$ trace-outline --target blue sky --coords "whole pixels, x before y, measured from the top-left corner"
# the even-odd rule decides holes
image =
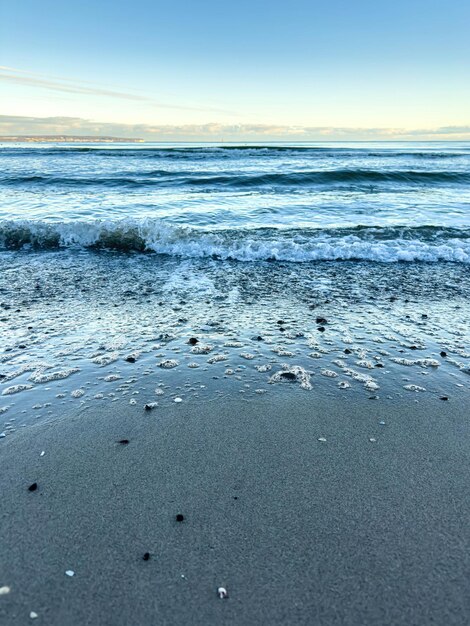
[[[450,136],[457,138],[470,137],[470,3],[466,0],[403,0],[389,1],[343,0],[287,2],[256,0],[227,3],[210,1],[111,1],[1,0],[0,11],[0,134],[26,132],[117,133],[129,137],[137,132],[149,139],[175,135],[182,139],[216,135],[317,138],[388,138]]]

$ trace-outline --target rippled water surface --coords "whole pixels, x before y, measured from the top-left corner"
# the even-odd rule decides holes
[[[307,261],[352,259],[386,261],[470,261],[470,143],[383,143],[267,145],[259,146],[167,144],[118,144],[0,145],[0,244],[5,248],[34,247],[103,247],[153,252],[186,257],[212,257],[244,261],[265,260]]]

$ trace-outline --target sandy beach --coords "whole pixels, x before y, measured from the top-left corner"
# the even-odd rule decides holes
[[[227,395],[212,402],[182,403],[164,409],[132,411],[122,402],[104,408],[86,407],[66,416],[17,431],[1,443],[0,472],[2,479],[1,513],[0,622],[12,626],[34,622],[52,625],[197,624],[468,624],[469,609],[468,580],[470,544],[468,471],[470,467],[468,405],[462,398],[444,402],[433,396],[420,396],[418,401],[372,401],[366,397],[327,397],[319,378],[312,393],[287,384],[249,401]],[[230,597],[220,600],[216,591],[222,585]]]

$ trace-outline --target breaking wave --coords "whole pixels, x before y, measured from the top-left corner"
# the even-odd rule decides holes
[[[47,250],[66,248],[105,249],[129,252],[144,252],[188,258],[208,258],[246,262],[255,261],[284,261],[298,263],[304,262],[354,260],[384,262],[433,262],[444,261],[470,264],[470,229],[442,228],[431,226],[409,227],[365,227],[326,229],[283,229],[275,228],[208,230],[172,225],[156,219],[124,220],[107,220],[52,222],[25,220],[0,220],[0,248],[4,250],[26,249]]]

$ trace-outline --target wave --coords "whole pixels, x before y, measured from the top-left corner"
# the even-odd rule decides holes
[[[442,184],[470,184],[470,172],[460,171],[381,170],[361,169],[346,169],[303,171],[277,173],[235,174],[231,172],[222,173],[173,171],[160,169],[136,172],[131,175],[119,175],[104,177],[78,177],[47,175],[0,175],[0,184],[6,186],[19,186],[28,185],[70,187],[76,188],[87,187],[106,187],[133,188],[181,186],[212,188],[216,187],[229,188],[250,188],[267,186],[290,187],[299,187],[319,185],[350,184],[366,184],[370,185],[387,183],[429,185]]]
[[[433,262],[444,261],[470,264],[470,229],[442,228],[432,226],[408,227],[368,227],[362,226],[346,229],[290,229],[262,228],[254,230],[241,230],[207,231],[190,227],[174,226],[162,221],[149,219],[139,220],[124,219],[113,221],[96,220],[92,221],[49,222],[26,220],[5,220],[0,222],[0,249],[25,249],[47,250],[65,248],[103,249],[153,253],[188,258],[208,258],[239,261],[280,261],[297,262],[332,261],[374,261],[383,262],[416,261]]]
[[[336,155],[342,157],[408,158],[425,159],[452,159],[470,157],[469,150],[461,146],[447,150],[425,149],[399,149],[387,148],[353,147],[297,145],[260,145],[248,144],[244,145],[184,146],[165,147],[161,146],[149,146],[138,144],[134,147],[105,147],[98,144],[94,146],[71,145],[43,146],[0,146],[0,156],[16,157],[33,156],[63,156],[72,157],[86,154],[91,156],[102,157],[149,159],[155,158],[176,159],[193,159],[199,156],[206,159],[212,157],[217,158],[224,158],[256,156],[301,155],[310,155],[329,158]]]

